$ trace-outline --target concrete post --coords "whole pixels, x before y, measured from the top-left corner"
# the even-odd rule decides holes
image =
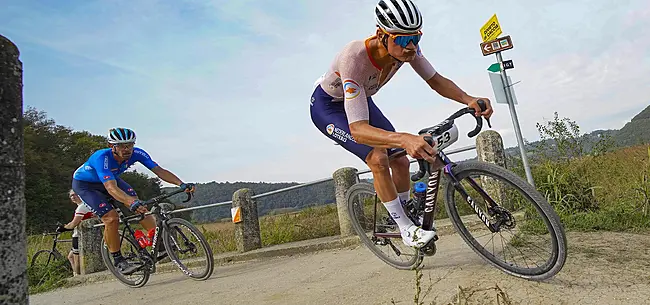
[[[102,223],[100,219],[96,218],[92,218],[81,222],[78,227],[79,231],[79,244],[80,252],[79,256],[80,272],[82,274],[88,274],[108,270],[104,263],[101,253],[103,245],[103,233],[104,227],[94,227],[94,225]]]
[[[346,198],[347,190],[353,185],[358,182],[357,169],[350,167],[345,167],[337,170],[333,173],[333,179],[335,187],[335,193],[337,208],[340,230],[340,236],[342,237],[355,235],[356,234],[352,226],[350,217],[348,211],[347,199]]]
[[[247,188],[243,188],[236,191],[233,195],[232,204],[233,208],[240,207],[241,218],[242,222],[235,223],[235,239],[238,252],[246,252],[252,250],[257,249],[262,247],[261,238],[258,215],[256,202],[251,198],[253,195],[253,191]]]
[[[476,143],[476,148],[479,161],[482,161],[495,164],[504,168],[506,168],[506,157],[502,139],[499,133],[493,130],[487,130],[482,132],[477,136]],[[481,182],[484,189],[498,204],[507,206],[506,186],[490,177],[481,176]]]
[[[22,63],[19,58],[19,51],[16,45],[0,34],[0,304],[28,304],[28,285],[26,273],[27,268],[26,247],[26,204],[24,196],[25,178],[24,158],[23,125]]]

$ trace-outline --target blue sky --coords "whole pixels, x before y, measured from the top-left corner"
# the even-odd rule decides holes
[[[321,135],[310,122],[308,105],[314,81],[326,70],[337,51],[349,41],[368,37],[374,30],[373,12],[375,1],[359,0],[305,1],[209,1],[197,0],[163,1],[64,1],[5,0],[0,15],[0,33],[18,44],[24,68],[24,104],[47,112],[58,124],[103,135],[111,126],[127,126],[137,131],[140,145],[158,162],[187,181],[307,181],[326,177],[339,167],[350,166],[365,169],[365,164]],[[424,16],[423,52],[441,74],[447,76],[472,95],[494,98],[486,69],[496,58],[481,55],[479,28],[496,12],[505,34],[512,35],[514,49],[504,52],[504,58],[513,60],[516,68],[508,71],[516,85],[517,111],[524,137],[532,141],[540,138],[534,124],[552,118],[554,111],[577,122],[583,131],[622,127],[632,116],[648,105],[650,68],[650,3],[644,0],[626,1],[458,1],[433,2],[417,0]],[[439,122],[462,105],[436,95],[407,65],[374,98],[378,105],[399,131],[412,132]],[[507,146],[516,145],[508,105],[494,104],[493,128],[501,133]],[[452,148],[474,143],[464,135],[473,125],[471,118],[458,121],[462,136]],[[461,158],[475,156],[475,152],[456,155]]]

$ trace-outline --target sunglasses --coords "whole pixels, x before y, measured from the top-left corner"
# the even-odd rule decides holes
[[[422,33],[420,30],[417,34],[397,34],[389,33],[385,31],[382,29],[383,32],[393,39],[395,43],[403,48],[407,48],[406,47],[411,41],[416,47],[421,39]]]

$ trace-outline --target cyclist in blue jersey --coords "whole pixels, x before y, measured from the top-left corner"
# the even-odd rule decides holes
[[[174,174],[158,165],[147,152],[140,148],[135,146],[136,136],[134,131],[126,128],[111,128],[108,133],[108,140],[109,148],[101,149],[93,153],[86,162],[79,167],[73,174],[72,189],[91,210],[96,215],[104,222],[104,238],[109,250],[113,257],[115,267],[122,273],[126,275],[133,273],[137,267],[124,259],[120,250],[118,229],[119,225],[119,218],[117,213],[107,201],[110,196],[127,206],[131,211],[143,214],[147,212],[147,208],[143,204],[132,187],[118,176],[124,172],[131,166],[137,162],[142,164],[164,181],[179,186],[187,192],[194,192],[195,187],[193,183],[185,183]],[[147,231],[156,227],[153,215],[148,215],[140,223]],[[160,259],[166,255],[166,250],[161,246]]]

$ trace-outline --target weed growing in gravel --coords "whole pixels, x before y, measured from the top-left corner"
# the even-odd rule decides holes
[[[429,285],[423,293],[422,288],[422,279],[423,275],[421,267],[415,269],[415,292],[413,300],[415,305],[423,305],[427,304],[432,305],[442,304],[449,305],[459,305],[486,304],[487,300],[489,304],[506,305],[511,305],[515,304],[504,290],[496,284],[492,287],[486,287],[482,288],[478,287],[466,287],[458,286],[458,290],[452,301],[445,303],[436,303],[437,296],[432,299],[429,303],[425,303],[425,298],[431,293],[433,286],[445,278],[448,274],[441,277],[434,282],[429,275]],[[391,304],[396,304],[395,300],[391,299]],[[493,290],[494,294],[490,294]]]

